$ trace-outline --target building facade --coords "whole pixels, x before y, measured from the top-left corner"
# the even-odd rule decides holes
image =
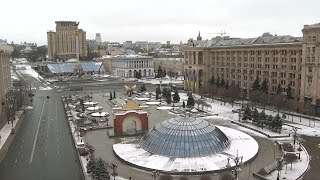
[[[13,50],[13,47],[7,45],[1,44],[0,45],[0,101],[1,99],[0,108],[0,126],[1,128],[5,122],[6,124],[7,119],[6,110],[6,105],[8,102],[7,98],[7,94],[11,91],[12,87],[11,77],[10,64],[10,60],[11,54]]]
[[[52,31],[47,32],[48,51],[48,55],[49,59],[64,59],[77,58],[77,54],[81,58],[87,56],[87,52],[86,33],[83,29],[78,29],[79,22],[71,21],[56,21],[56,32]]]
[[[283,36],[272,35],[269,33],[264,33],[261,37],[244,39],[225,37],[218,37],[203,41],[199,33],[197,40],[190,39],[187,46],[183,48],[185,56],[184,61],[185,89],[198,92],[200,86],[207,84],[212,77],[223,79],[227,82],[238,85],[245,90],[249,91],[254,81],[258,77],[260,81],[266,80],[268,83],[268,92],[275,95],[279,83],[284,92],[289,85],[291,86],[294,98],[301,100],[299,101],[309,102],[314,105],[319,104],[320,94],[320,84],[319,80],[320,72],[319,66],[320,62],[320,24],[315,24],[311,25],[305,25],[302,31],[304,37],[295,37],[287,35]]]
[[[123,55],[119,56],[116,56],[110,57],[112,62],[112,74],[116,76],[125,77],[135,77],[135,75],[138,71],[140,73],[142,77],[146,77],[153,76],[154,74],[154,58],[149,56],[129,55]]]

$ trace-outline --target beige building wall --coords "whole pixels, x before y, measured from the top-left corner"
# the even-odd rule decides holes
[[[320,48],[320,24],[305,25],[303,31],[303,38],[299,38],[289,37],[290,41],[286,42],[277,42],[269,43],[259,42],[259,38],[246,39],[247,41],[251,40],[252,42],[245,44],[229,45],[221,44],[228,41],[220,41],[212,42],[213,46],[207,41],[202,41],[201,37],[195,41],[191,40],[183,50],[185,54],[184,65],[184,73],[189,80],[185,84],[185,89],[198,92],[200,84],[204,85],[209,82],[213,75],[216,79],[219,77],[230,83],[234,83],[246,90],[249,90],[257,76],[261,82],[265,79],[268,81],[269,93],[276,94],[278,84],[280,84],[284,91],[288,85],[292,86],[294,98],[304,101],[308,101],[315,105],[320,97]],[[279,37],[274,36],[275,39],[288,38],[288,36]]]
[[[0,102],[1,100],[0,107],[0,128],[7,119],[5,109],[6,97],[7,93],[12,89],[11,77],[10,64],[10,60],[11,54],[13,50],[13,47],[6,45],[0,44]]]
[[[57,58],[62,59],[76,58],[76,54],[77,50],[76,43],[77,36],[78,36],[79,42],[79,51],[80,57],[86,57],[87,55],[86,33],[86,32],[81,29],[78,29],[79,22],[71,21],[56,21],[56,32],[50,31],[47,33],[48,45],[48,51],[49,59],[53,59]]]
[[[303,33],[303,42],[302,51],[303,53],[301,75],[302,73],[301,88],[301,99],[315,105],[318,101],[319,104],[320,94],[320,81],[319,83],[320,75],[320,51],[319,47],[320,43],[320,24],[315,24],[311,25],[305,25],[302,31]]]

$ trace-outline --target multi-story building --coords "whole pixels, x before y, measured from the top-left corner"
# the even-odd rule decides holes
[[[206,84],[213,77],[223,79],[231,84],[231,82],[249,91],[257,76],[260,81],[267,80],[270,94],[275,93],[279,84],[284,91],[290,85],[292,89],[294,97],[295,98],[305,102],[310,102],[314,105],[320,106],[320,45],[320,22],[319,24],[305,25],[302,31],[304,37],[295,37],[287,35],[283,36],[272,35],[269,33],[265,33],[261,36],[256,38],[247,38],[243,39],[239,38],[221,37],[212,38],[211,40],[202,40],[200,33],[196,40],[190,39],[187,46],[183,48],[185,56],[184,73],[186,78],[185,85],[185,89],[191,90],[196,92],[199,91],[199,86]]]
[[[10,65],[10,60],[11,54],[13,50],[13,47],[8,45],[0,44],[0,102],[1,100],[0,107],[0,126],[1,128],[5,122],[6,124],[7,119],[6,112],[6,106],[8,102],[7,97],[7,95],[12,88],[11,78]]]
[[[80,58],[88,56],[87,55],[86,33],[83,29],[78,29],[79,22],[71,21],[56,21],[56,32],[52,31],[47,32],[48,50],[48,55],[49,59],[64,59],[77,58],[77,54]]]
[[[112,73],[113,75],[123,77],[135,77],[135,75],[138,71],[140,73],[142,77],[154,76],[154,58],[150,56],[129,55],[120,55],[118,56],[112,56],[105,59],[104,60],[108,61],[108,58],[110,62],[111,60]]]

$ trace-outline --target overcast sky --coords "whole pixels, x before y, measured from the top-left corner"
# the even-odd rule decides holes
[[[41,45],[46,44],[46,32],[49,30],[55,30],[55,21],[65,20],[76,21],[80,21],[79,27],[83,29],[87,32],[87,39],[93,39],[97,32],[102,33],[102,41],[114,41],[123,42],[127,40],[137,41],[141,40],[165,42],[167,40],[174,42],[187,41],[190,37],[195,38],[200,30],[204,39],[208,39],[219,34],[209,34],[224,31],[231,37],[256,37],[265,32],[277,33],[279,35],[285,35],[302,36],[301,30],[304,24],[311,24],[320,22],[320,0],[202,0],[49,0],[5,0],[1,1],[0,20],[0,39],[5,39],[19,43],[22,41],[35,42]]]

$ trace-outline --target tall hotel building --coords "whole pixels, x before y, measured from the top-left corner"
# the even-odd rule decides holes
[[[78,29],[79,22],[71,21],[56,21],[56,32],[52,31],[47,32],[48,49],[48,53],[49,59],[53,60],[54,59],[64,59],[77,58],[77,51],[78,53],[80,58],[88,56],[87,55],[86,33],[83,29]]]
[[[319,24],[305,25],[302,30],[303,37],[295,37],[288,35],[282,36],[272,35],[269,33],[265,33],[261,36],[256,38],[248,38],[244,39],[240,38],[218,37],[208,40],[202,40],[200,33],[196,40],[189,39],[188,44],[184,49],[185,56],[184,73],[187,80],[185,82],[185,89],[197,92],[199,91],[199,86],[204,85],[209,82],[212,76],[222,79],[229,82],[238,85],[245,90],[249,90],[257,76],[262,81],[265,79],[268,83],[268,89],[270,94],[276,94],[278,83],[284,90],[288,85],[292,86],[294,98],[305,102],[309,102],[320,107],[320,22]]]

